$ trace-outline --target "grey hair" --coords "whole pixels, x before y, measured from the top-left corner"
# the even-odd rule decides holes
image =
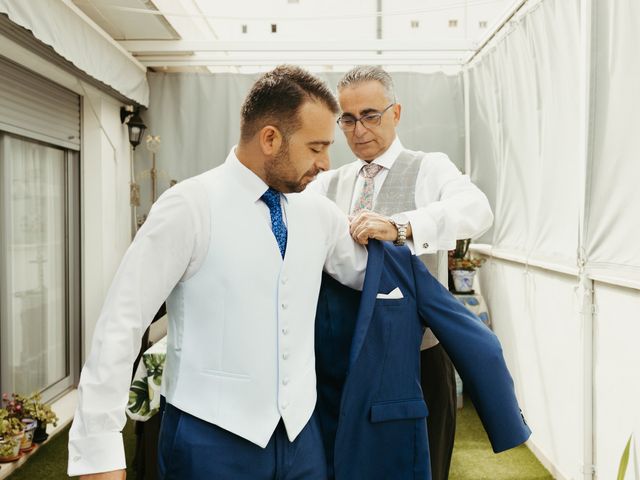
[[[340,80],[337,85],[338,92],[345,88],[353,86],[370,81],[377,81],[383,86],[385,94],[388,100],[392,102],[396,102],[396,98],[394,88],[392,77],[382,68],[378,66],[365,65],[355,67],[346,73]]]

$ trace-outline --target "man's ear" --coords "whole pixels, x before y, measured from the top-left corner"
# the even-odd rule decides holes
[[[394,123],[396,127],[400,120],[402,107],[401,104],[397,103],[391,108],[393,109]]]
[[[275,156],[279,152],[283,138],[281,133],[277,127],[270,125],[266,125],[258,132],[260,147],[264,155],[269,156]]]

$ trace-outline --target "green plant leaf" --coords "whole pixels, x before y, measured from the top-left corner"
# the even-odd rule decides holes
[[[630,448],[633,435],[630,435],[627,443],[621,458],[618,471],[617,480],[624,480],[626,473],[628,465],[629,460]]]

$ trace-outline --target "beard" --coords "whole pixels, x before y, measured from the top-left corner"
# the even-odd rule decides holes
[[[302,192],[310,182],[319,172],[316,168],[310,170],[300,177],[291,161],[289,153],[289,140],[285,138],[277,154],[270,160],[266,164],[266,182],[269,186],[282,193],[295,193]]]

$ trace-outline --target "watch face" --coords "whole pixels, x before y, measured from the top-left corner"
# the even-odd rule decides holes
[[[391,218],[396,224],[401,225],[406,225],[410,222],[409,221],[408,217],[404,214],[402,213],[398,213],[400,214],[395,214],[391,216]]]

